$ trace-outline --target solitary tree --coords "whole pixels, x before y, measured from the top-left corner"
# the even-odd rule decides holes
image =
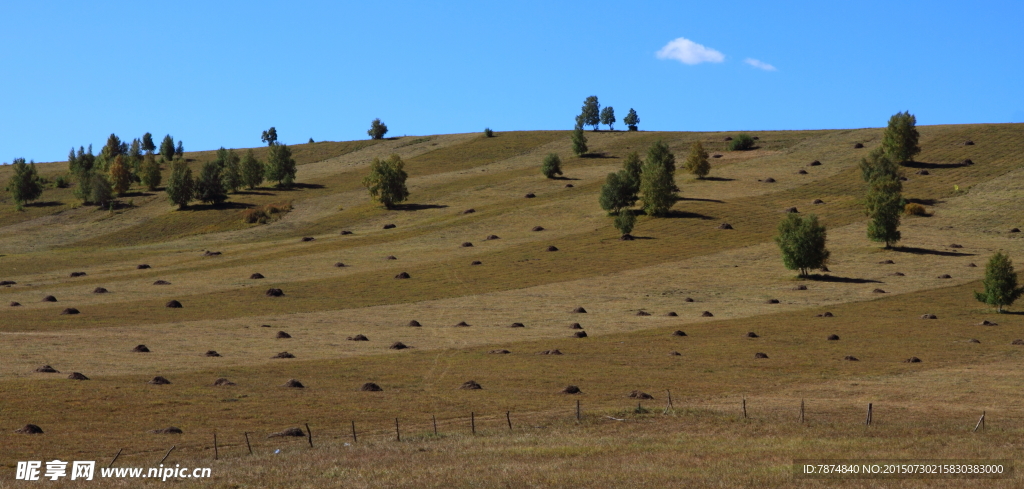
[[[271,127],[271,128],[262,132],[261,141],[265,143],[269,146],[274,146],[277,142],[277,132],[275,127]]]
[[[897,113],[890,117],[887,128],[883,136],[881,147],[885,153],[895,162],[901,165],[913,161],[914,156],[918,154],[921,150],[918,144],[919,134],[916,128],[916,117],[908,112]]]
[[[297,170],[295,161],[292,157],[291,149],[286,144],[276,144],[269,147],[265,176],[267,180],[278,182],[277,187],[289,188],[293,185]]]
[[[241,161],[241,177],[244,185],[251,190],[262,184],[264,180],[265,169],[262,163],[255,158],[253,151],[248,149]]]
[[[149,153],[144,156],[143,163],[140,169],[140,179],[142,184],[146,186],[148,190],[153,191],[158,188],[162,180],[161,169],[160,165],[152,153]]]
[[[700,141],[695,141],[691,146],[691,150],[685,163],[685,168],[699,179],[703,179],[710,171],[709,154],[703,147]]]
[[[175,154],[177,158],[182,158],[184,153],[183,144],[182,140],[178,140],[175,150]]]
[[[1024,293],[1024,287],[1018,287],[1017,276],[1010,257],[998,251],[989,261],[986,267],[986,272],[983,284],[985,288],[984,292],[975,292],[975,296],[978,301],[997,307],[997,312],[1002,313],[1004,306],[1009,306]]]
[[[631,232],[635,224],[636,217],[630,209],[621,209],[615,219],[614,222],[615,228],[619,230],[624,240],[628,240],[632,239]]]
[[[215,160],[204,164],[199,176],[195,181],[194,192],[194,198],[205,203],[217,205],[228,199],[222,182],[221,173],[221,168]]]
[[[389,131],[387,127],[378,117],[371,122],[371,128],[367,131],[371,139],[378,140],[383,139],[384,135]]]
[[[789,270],[798,270],[801,277],[808,276],[809,270],[820,268],[826,265],[830,253],[826,248],[826,229],[824,225],[819,224],[817,217],[812,214],[804,218],[795,213],[789,213],[778,226],[778,235],[774,238],[781,251],[784,264]]]
[[[608,126],[609,130],[613,130],[613,125],[616,121],[613,107],[607,106],[602,109],[600,115],[601,123]]]
[[[596,131],[601,121],[600,107],[597,96],[590,96],[585,99],[584,105],[581,110],[580,118],[577,120],[582,120],[582,124],[577,125],[588,125],[593,126],[593,130]]]
[[[561,161],[557,154],[551,153],[544,158],[542,165],[542,173],[549,179],[553,178],[557,175],[563,175],[561,168]]]
[[[171,176],[167,186],[166,191],[171,202],[178,206],[179,210],[186,208],[189,202],[193,199],[194,191],[194,183],[191,170],[183,160],[178,160],[173,163]]]
[[[601,207],[611,215],[615,215],[619,213],[623,210],[633,206],[638,199],[637,192],[638,184],[627,171],[624,169],[614,173],[609,173],[599,195],[599,203]]]
[[[12,164],[13,172],[6,189],[11,192],[16,208],[20,211],[26,203],[39,198],[42,194],[43,189],[39,181],[39,177],[33,162],[26,164],[25,158],[15,158]]]
[[[148,132],[143,135],[142,140],[142,150],[148,153],[151,153],[156,150],[156,147],[153,140],[151,133]]]
[[[885,243],[885,248],[889,249],[901,239],[901,234],[898,230],[905,204],[902,194],[902,184],[898,178],[887,174],[878,174],[870,182],[865,204],[865,213],[872,220],[868,223],[867,234],[872,241]]]
[[[627,116],[623,119],[623,123],[627,125],[629,131],[638,131],[638,125],[640,121],[635,110],[631,108]]]
[[[393,153],[386,161],[376,158],[371,162],[369,175],[363,179],[363,184],[369,191],[371,198],[381,203],[385,208],[392,209],[398,203],[405,201],[410,196],[406,184],[407,174],[404,170],[404,163],[399,155]]]
[[[588,152],[587,139],[583,132],[582,125],[577,124],[571,136],[572,145],[574,154],[578,156],[583,156]]]
[[[171,161],[173,158],[175,150],[174,139],[168,133],[163,139],[160,146],[160,154],[162,158],[167,161]]]
[[[118,155],[113,160],[109,169],[109,176],[113,192],[120,196],[125,194],[130,188],[132,181],[132,174],[127,162],[125,155]]]

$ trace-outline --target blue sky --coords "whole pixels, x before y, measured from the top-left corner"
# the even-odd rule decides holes
[[[370,121],[378,116],[389,126],[389,136],[508,130],[570,129],[585,97],[597,94],[602,106],[614,106],[619,121],[634,107],[645,130],[752,130],[881,127],[892,113],[909,109],[921,124],[1024,122],[1024,27],[1024,1],[687,2],[599,1],[433,2],[57,2],[4,0],[0,9],[5,24],[0,53],[0,163],[19,157],[41,161],[64,160],[70,147],[91,144],[98,150],[112,131],[128,141],[149,131],[158,139],[169,132],[189,150],[258,146],[261,131],[275,125],[282,142],[365,139]]]

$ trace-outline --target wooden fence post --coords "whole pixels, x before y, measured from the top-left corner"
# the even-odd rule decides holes
[[[746,401],[744,397],[742,400],[742,406],[743,418],[745,419],[747,418],[747,414]]]
[[[510,431],[512,431],[512,426],[510,418],[510,411],[508,411],[507,410],[506,415],[508,426]]]
[[[173,450],[174,450],[176,446],[172,446],[166,453],[164,457],[162,458],[158,464],[162,464]]]
[[[110,463],[107,467],[110,468],[117,459],[121,453],[123,449],[122,447],[117,453]]]
[[[217,440],[217,435],[215,431],[213,434],[214,445],[215,451],[215,460],[219,460],[219,452]]]
[[[400,438],[399,421],[397,417],[395,418],[396,436],[396,441],[400,442]]]
[[[244,435],[248,450],[251,456],[253,454],[252,450],[248,437],[248,433],[244,431]]]
[[[355,425],[354,421],[355,420],[351,421],[351,431],[353,440],[353,444],[357,442],[357,437]]]
[[[474,412],[471,412],[471,430],[473,435],[475,435],[475,416]]]
[[[800,423],[804,423],[805,421],[805,404],[803,399],[801,400],[800,411]]]
[[[975,427],[973,431],[971,432],[977,432],[979,428],[984,429],[985,420],[986,414],[984,410],[983,413]]]
[[[312,435],[311,431],[307,422],[305,425],[307,432],[308,442],[310,447],[313,448]]]
[[[866,420],[865,423],[867,425],[871,425],[873,420],[872,418],[872,414],[873,408],[872,403],[869,403],[868,407]]]
[[[434,433],[436,437],[438,434],[436,419],[436,416],[432,414],[432,418]]]
[[[670,390],[666,390],[667,394],[668,403],[668,407],[670,410],[674,409]]]
[[[577,421],[580,421],[581,419],[580,402],[578,399],[576,402],[576,415]]]

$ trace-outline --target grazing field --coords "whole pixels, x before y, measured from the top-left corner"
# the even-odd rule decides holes
[[[175,211],[162,191],[132,193],[132,204],[110,212],[76,204],[70,189],[49,189],[22,213],[0,191],[0,279],[16,283],[0,287],[0,485],[9,486],[18,460],[109,460],[123,447],[117,466],[153,467],[175,445],[165,464],[213,467],[214,481],[179,481],[186,486],[243,487],[545,487],[772,486],[831,487],[835,481],[793,479],[794,458],[1020,460],[1024,418],[1020,374],[1024,361],[1024,317],[1015,306],[1003,315],[974,299],[990,255],[1001,250],[1024,264],[1024,237],[1009,230],[1024,225],[1024,123],[920,127],[922,152],[905,171],[904,196],[926,207],[927,216],[903,216],[901,245],[889,251],[866,239],[862,198],[867,190],[856,164],[881,142],[882,129],[758,132],[754,151],[727,151],[726,133],[587,132],[591,156],[574,158],[566,131],[464,134],[295,145],[299,185],[290,191],[267,187],[231,195],[227,205]],[[623,241],[596,201],[606,174],[619,170],[626,155],[665,140],[676,155],[680,199],[666,218],[639,217],[631,241]],[[801,280],[783,266],[772,236],[789,207],[817,215],[828,228],[829,270]],[[370,201],[362,182],[371,160],[396,153],[405,159],[411,200],[389,211]],[[700,140],[713,156],[710,178],[695,180],[681,168],[691,142]],[[1002,480],[903,481],[904,485],[1018,487],[1020,476]],[[291,208],[269,224],[244,224],[244,210],[272,203]],[[564,177],[545,180],[539,163],[550,152],[562,156]],[[267,435],[308,424],[314,440]],[[36,165],[49,179],[66,171],[66,162]],[[197,167],[215,156],[208,151],[184,155]],[[14,433],[28,423],[42,427],[43,435]],[[843,487],[878,487],[875,480],[852,480]],[[864,426],[868,403],[873,405],[873,424]],[[255,455],[249,456],[242,433],[248,432]],[[151,433],[174,425],[182,434]],[[985,429],[971,432],[984,411]],[[9,179],[9,167],[0,167],[0,183]],[[214,461],[213,434],[217,432],[219,460]],[[482,389],[459,388],[473,379]],[[213,386],[222,377],[237,385]],[[46,364],[60,373],[36,372]],[[382,390],[361,391],[371,381]],[[90,380],[68,380],[73,371]],[[149,384],[158,375],[171,384]]]

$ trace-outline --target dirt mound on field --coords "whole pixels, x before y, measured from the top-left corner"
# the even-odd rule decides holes
[[[766,354],[762,352],[757,352],[759,353],[755,353],[755,358],[758,359],[766,359],[770,358]]]
[[[284,296],[284,292],[280,289],[276,288],[271,288],[266,291],[265,294],[268,297],[279,297]]]
[[[163,429],[151,430],[148,432],[155,434],[183,434],[183,431],[179,428],[171,426]]]
[[[171,300],[165,304],[165,307],[170,308],[181,308],[183,307],[181,303],[179,301],[175,300]]]
[[[110,292],[105,288],[101,287],[98,287],[94,289],[92,293],[97,294],[101,294]]]
[[[718,229],[723,230],[730,230],[734,229],[732,225],[728,223],[723,223],[718,226]]]
[[[508,354],[512,353],[508,350],[504,349],[498,349],[496,350],[492,350],[488,352],[491,354]]]
[[[73,278],[78,277],[85,276],[87,275],[86,272],[72,272],[69,276]]]
[[[573,309],[572,313],[587,313],[586,309],[580,306],[579,306],[574,309]]]
[[[27,424],[21,428],[13,431],[16,433],[23,434],[43,434],[43,430],[39,426],[32,424]]]
[[[315,238],[313,237],[302,237],[301,240],[301,242],[310,242],[315,240]]]
[[[292,337],[291,335],[283,331],[278,331],[275,336],[275,338],[282,339],[287,339]]]
[[[420,327],[422,326],[421,323],[416,320],[411,320],[408,324],[409,327]]]
[[[484,239],[487,240],[496,240],[501,238],[496,235],[495,235],[491,234],[493,235],[489,235]]]
[[[89,380],[89,378],[83,374],[78,372],[72,372],[68,377],[68,379],[73,380]]]
[[[397,350],[401,350],[410,348],[412,347],[408,346],[401,342],[396,342],[389,346],[389,349]]]
[[[142,344],[135,346],[131,351],[134,352],[150,352],[150,351],[146,345]]]
[[[575,330],[583,329],[583,327],[578,323],[572,323],[569,327],[569,329],[577,329]]]
[[[361,334],[358,334],[353,336],[347,337],[347,340],[352,341],[369,341],[367,337]]]
[[[57,302],[57,300],[54,296],[50,295],[47,295],[40,301],[45,302]]]
[[[147,264],[138,264],[136,268],[141,270],[142,269],[151,269],[151,266]]]
[[[905,360],[904,359],[904,363],[921,363],[921,359],[915,356],[916,357],[911,357]]]
[[[295,355],[292,354],[286,351],[277,354],[270,358],[275,359],[288,359],[295,358]]]
[[[304,432],[299,428],[288,428],[288,429],[268,435],[268,438],[281,437],[302,437],[306,436]]]
[[[61,315],[71,315],[78,314],[81,312],[76,308],[66,308],[62,310]]]
[[[551,350],[546,350],[539,352],[538,353],[538,354],[545,355],[560,355],[564,354],[560,351],[561,350],[555,349]]]
[[[682,337],[687,336],[687,334],[681,330],[677,330],[671,334],[674,336],[677,336]]]
[[[406,272],[400,272],[402,273],[396,275],[395,278],[396,279],[409,279],[412,277]]]
[[[578,338],[585,338],[588,336],[586,332],[584,331],[578,331],[573,334],[573,337]]]
[[[827,340],[832,341],[837,341],[841,338],[839,336],[835,334],[832,334],[828,336]]]
[[[556,247],[552,245],[551,245],[546,248],[546,251],[551,252],[558,251],[560,250]]]
[[[396,225],[394,224],[388,223],[390,224],[386,224],[381,228],[384,229],[392,229],[396,228]]]
[[[582,393],[582,392],[578,386],[572,385],[570,385],[561,390],[561,393],[566,394],[578,394]]]
[[[707,311],[703,311],[701,315],[701,317],[713,317],[713,315],[711,312]]]
[[[469,327],[470,325],[464,321],[461,321],[453,326],[457,327]]]
[[[376,384],[371,382],[367,382],[361,386],[360,391],[374,392],[378,392],[384,390],[380,386]]]
[[[154,282],[153,285],[171,285],[171,283],[167,281],[163,280],[158,280]]]
[[[285,383],[281,386],[292,388],[305,388],[304,384],[303,384],[299,381],[296,379],[290,379]]]
[[[164,377],[161,376],[157,376],[147,382],[150,384],[157,385],[167,385],[172,383],[169,380]]]
[[[634,390],[627,396],[630,398],[648,400],[655,399],[652,395],[646,393],[638,390]]]
[[[208,350],[204,355],[204,356],[209,357],[221,357],[221,354],[214,350]]]
[[[213,384],[213,386],[231,386],[238,385],[234,382],[233,382],[226,378],[218,378]]]
[[[543,231],[546,229],[541,226],[535,226],[530,230],[536,232]]]
[[[476,390],[483,389],[481,385],[473,380],[469,380],[461,385],[460,389],[472,390]]]
[[[260,273],[254,273],[248,278],[253,279],[263,279],[266,277]]]
[[[514,322],[508,327],[513,328],[524,328],[525,326],[523,323],[519,322]]]
[[[60,373],[50,365],[44,365],[35,369],[35,372],[44,373]]]

